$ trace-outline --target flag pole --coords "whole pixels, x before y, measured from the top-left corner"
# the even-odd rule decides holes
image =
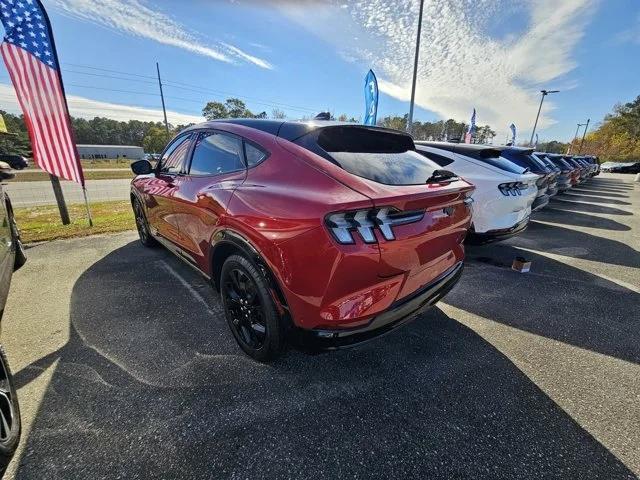
[[[88,220],[90,228],[91,227],[93,227],[93,222],[89,205],[86,188],[84,183],[82,187],[84,199],[87,212]]]

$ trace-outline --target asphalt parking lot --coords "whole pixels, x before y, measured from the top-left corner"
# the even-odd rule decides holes
[[[536,214],[528,230],[519,237],[493,245],[469,248],[466,270],[458,286],[440,304],[403,329],[360,348],[314,356],[292,351],[271,366],[254,363],[241,353],[226,326],[217,297],[203,279],[164,250],[144,250],[132,233],[47,243],[29,249],[29,263],[15,275],[3,321],[2,338],[18,384],[24,425],[21,446],[7,473],[8,478],[455,478],[638,478],[640,468],[640,184],[632,184],[633,176],[605,174],[552,201],[549,208]],[[516,255],[532,260],[532,272],[522,275],[509,269]]]

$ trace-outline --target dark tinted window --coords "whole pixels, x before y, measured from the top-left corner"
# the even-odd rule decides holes
[[[245,168],[242,159],[242,143],[239,138],[229,135],[217,132],[208,132],[199,134],[197,142],[194,151],[190,169],[190,175],[216,175],[229,172],[241,170]]]
[[[531,172],[542,172],[547,170],[546,166],[529,155],[521,153],[516,151],[508,150],[504,150],[501,152],[501,156],[520,167],[524,169],[528,168]]]
[[[340,125],[319,129],[296,140],[298,144],[314,152],[335,163],[348,172],[380,183],[391,185],[408,185],[425,183],[439,166],[416,152],[412,138],[405,133],[361,126],[344,126]]]
[[[475,157],[474,159],[482,163],[485,163],[492,166],[505,171],[518,174],[521,174],[525,172],[525,168],[521,167],[522,166],[516,164],[511,161],[501,157]]]
[[[263,161],[267,157],[267,153],[255,146],[249,143],[245,142],[245,156],[248,166],[251,167],[256,165]]]
[[[441,167],[446,166],[454,162],[454,160],[434,153],[430,151],[424,151],[417,147],[416,151],[430,160],[436,163]]]
[[[189,140],[191,137],[190,133],[175,139],[164,152],[160,161],[159,171],[162,173],[176,174],[181,172],[184,166],[185,160],[191,144]]]
[[[400,153],[344,152],[329,152],[342,168],[351,173],[380,183],[391,185],[412,185],[425,183],[439,166],[413,150]]]

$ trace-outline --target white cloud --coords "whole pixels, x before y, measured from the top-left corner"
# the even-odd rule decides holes
[[[74,95],[66,95],[70,112],[72,116],[90,119],[99,116],[121,121],[127,121],[132,119],[144,121],[153,121],[158,122],[163,121],[163,114],[161,109],[148,108],[98,101]],[[0,83],[0,101],[5,111],[16,114],[22,113],[12,85]],[[200,116],[185,114],[168,110],[167,115],[169,122],[174,125],[203,122],[204,118]]]
[[[60,12],[69,16],[91,22],[122,32],[156,41],[160,43],[176,47],[223,62],[232,63],[239,61],[249,62],[262,68],[269,69],[274,68],[268,61],[249,54],[235,46],[220,42],[210,45],[201,40],[198,35],[188,30],[182,25],[167,15],[151,8],[139,0],[50,0]]]
[[[519,140],[525,140],[526,131],[531,129],[540,99],[539,89],[554,89],[575,66],[572,55],[598,0],[426,0],[424,7],[416,103],[442,117],[468,121],[472,108],[476,107],[478,123],[490,124],[498,131],[498,139],[504,139],[511,123],[515,123],[520,131]],[[363,74],[371,66],[377,73],[381,90],[394,98],[408,100],[410,95],[419,2],[412,0],[359,0],[346,3],[335,0],[331,6],[315,7],[311,15],[309,6],[302,8],[291,5],[282,6],[283,11],[310,30],[335,45],[343,58],[354,58],[363,68]],[[548,97],[539,124],[542,129],[555,123],[552,115],[554,108],[552,97]],[[500,35],[492,34],[497,26],[508,33]]]
[[[246,61],[254,64],[262,68],[269,69],[273,69],[273,66],[268,62],[258,57],[248,54],[237,47],[226,43],[222,43],[229,51],[238,56]]]

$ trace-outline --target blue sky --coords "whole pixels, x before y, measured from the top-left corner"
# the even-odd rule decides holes
[[[407,113],[417,18],[418,0],[340,0],[320,2],[235,1],[91,0],[43,0],[50,15],[72,114],[85,117],[104,116],[121,119],[161,120],[160,100],[154,78],[156,60],[160,63],[170,121],[180,123],[197,120],[206,101],[238,96],[255,112],[280,108],[291,118],[309,117],[323,109],[361,118],[364,109],[363,80],[368,68],[376,70],[381,88],[379,116]],[[425,0],[420,68],[418,76],[416,120],[434,120],[451,117],[467,121],[474,106],[479,124],[489,123],[498,133],[497,142],[505,139],[510,122],[518,126],[520,142],[528,139],[536,112],[541,88],[562,90],[546,99],[539,131],[541,140],[555,139],[568,140],[575,133],[576,124],[589,118],[597,124],[616,102],[628,101],[640,94],[640,1],[628,0]],[[0,109],[19,111],[4,66],[0,72]]]

